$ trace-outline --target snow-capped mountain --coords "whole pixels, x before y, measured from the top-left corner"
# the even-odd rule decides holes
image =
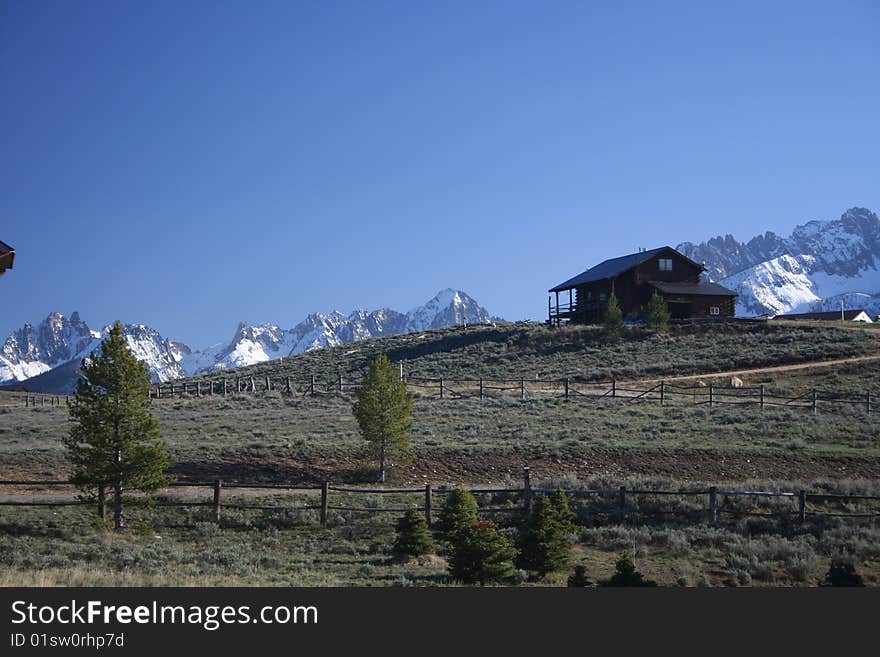
[[[417,307],[404,314],[387,308],[373,311],[355,310],[347,316],[338,311],[311,314],[304,320],[291,329],[285,330],[271,324],[249,326],[242,321],[229,344],[214,346],[206,350],[192,352],[181,360],[181,365],[188,374],[239,367],[317,349],[341,345],[373,337],[419,331],[465,323],[474,324],[491,322],[489,312],[464,292],[448,289],[440,292],[425,304]]]
[[[856,307],[866,306],[869,312],[876,314],[876,298],[880,293],[880,220],[875,213],[863,208],[851,208],[836,221],[811,221],[794,229],[790,237],[784,238],[770,232],[739,243],[733,236],[717,237],[700,244],[686,242],[677,246],[678,250],[694,260],[705,262],[709,277],[738,292],[737,315],[748,316],[797,312],[809,312],[829,305],[838,310],[841,299],[847,304],[859,302]]]
[[[238,325],[231,340],[202,350],[194,350],[182,342],[165,338],[154,329],[142,324],[125,325],[125,333],[133,353],[147,365],[154,381],[168,381],[196,373],[236,368],[320,348],[330,347],[374,337],[424,330],[464,323],[474,324],[492,322],[490,314],[465,292],[448,289],[442,291],[425,304],[405,313],[384,309],[372,311],[356,310],[347,316],[338,311],[312,314],[291,329],[283,329],[273,324],[249,325],[243,322]],[[74,388],[79,361],[98,347],[109,327],[97,332],[89,328],[74,311],[69,318],[54,311],[42,322],[35,326],[28,324],[9,335],[0,352],[0,384],[23,381],[56,370],[64,374],[41,379],[46,391],[69,392]]]
[[[89,346],[100,334],[91,330],[75,311],[69,318],[58,312],[53,312],[44,320],[35,326],[29,323],[9,335],[0,352],[0,382],[12,380],[19,381],[41,374],[88,351]]]
[[[44,320],[35,326],[28,324],[9,335],[0,352],[0,382],[21,381],[40,375],[64,364],[79,361],[97,348],[109,329],[105,327],[102,331],[91,330],[75,311],[68,318],[58,312],[52,312]],[[185,375],[178,362],[179,354],[189,350],[186,346],[163,338],[156,330],[142,324],[124,325],[124,332],[131,350],[138,358],[146,362],[154,381],[167,381]]]

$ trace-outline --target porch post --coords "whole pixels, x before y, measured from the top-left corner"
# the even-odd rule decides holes
[[[560,323],[559,312],[559,292],[557,291],[555,292],[556,300],[556,323],[558,327]]]

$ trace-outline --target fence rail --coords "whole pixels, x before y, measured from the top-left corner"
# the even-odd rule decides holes
[[[401,377],[421,399],[494,399],[513,396],[522,401],[551,398],[645,402],[713,407],[723,405],[753,406],[762,410],[769,407],[807,410],[811,412],[838,412],[844,408],[862,408],[867,416],[873,412],[877,394],[869,390],[859,393],[829,389],[814,389],[794,396],[781,394],[765,386],[732,387],[698,384],[686,386],[673,382],[659,381],[641,386],[633,382],[593,381],[570,378],[532,379],[521,377],[516,379],[460,378]],[[259,377],[239,377],[214,379],[205,381],[152,384],[149,394],[150,398],[157,401],[183,397],[202,397],[265,393],[274,391],[293,397],[306,397],[351,393],[360,386],[360,382],[339,377],[329,382],[312,375],[306,379]],[[67,405],[71,396],[15,392],[5,392],[0,398],[1,406],[48,407]]]
[[[480,508],[481,513],[520,512],[528,508],[535,494],[562,491],[571,498],[613,497],[613,504],[603,512],[622,522],[632,515],[679,515],[700,516],[711,524],[718,523],[722,514],[737,517],[793,517],[804,523],[808,517],[831,517],[849,519],[880,519],[880,505],[874,510],[831,511],[810,509],[808,503],[846,502],[867,503],[880,502],[880,495],[812,492],[805,489],[794,491],[759,491],[726,489],[715,486],[692,489],[665,490],[621,487],[601,489],[575,488],[562,489],[533,487],[530,482],[530,468],[524,467],[522,486],[497,488],[477,487],[467,488],[474,494],[509,494],[519,497],[518,503],[510,506]],[[340,511],[366,513],[398,513],[414,507],[354,506],[347,504],[330,505],[331,493],[347,495],[418,495],[422,501],[418,506],[424,513],[429,527],[434,519],[434,498],[454,490],[448,487],[434,487],[430,484],[420,487],[364,487],[333,485],[328,481],[319,486],[311,486],[246,482],[226,482],[216,480],[212,482],[174,482],[168,488],[208,488],[212,494],[211,498],[203,501],[158,499],[153,503],[161,507],[211,507],[213,520],[220,523],[222,509],[281,510],[315,510],[320,512],[320,525],[328,526],[328,511]],[[268,495],[277,495],[280,490],[320,495],[320,504],[262,504],[237,501],[224,502],[224,490],[245,489],[263,491]],[[630,501],[640,497],[706,497],[707,506],[697,509],[640,509]],[[727,497],[778,498],[794,501],[794,507],[769,512],[728,508],[718,499]],[[87,505],[94,503],[84,499],[33,500],[6,500],[0,501],[0,506],[45,506],[49,507]],[[71,482],[60,480],[0,480],[0,486],[72,486]],[[98,514],[106,519],[106,507],[99,501]]]
[[[628,402],[649,402],[715,406],[720,405],[747,405],[759,408],[782,407],[808,410],[815,413],[821,410],[834,412],[844,407],[862,408],[868,416],[872,413],[876,394],[870,391],[857,393],[834,390],[811,390],[794,396],[781,394],[764,386],[732,387],[698,384],[686,386],[672,382],[660,381],[641,386],[634,383],[619,383],[615,380],[595,382],[570,378],[546,379],[531,379],[523,377],[515,379],[401,377],[419,398],[452,399],[490,399],[513,395],[521,401],[554,397],[566,399],[613,400]],[[351,393],[360,386],[360,382],[339,377],[331,381],[320,381],[313,375],[306,379],[259,377],[237,377],[198,382],[155,384],[149,394],[156,401],[184,395],[199,397],[236,394],[255,394],[277,391],[293,397]]]

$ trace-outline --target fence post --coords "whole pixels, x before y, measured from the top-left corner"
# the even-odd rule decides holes
[[[521,401],[525,401],[525,385],[524,383],[525,379],[521,377],[520,393],[521,391]]]
[[[479,380],[479,396],[480,400],[484,399],[484,385],[482,377]]]
[[[256,389],[254,377],[252,375],[250,378],[251,393],[256,393]]]
[[[570,382],[568,377],[564,381],[564,397],[565,399],[569,399],[569,388]]]
[[[322,527],[327,528],[327,523],[328,499],[329,495],[329,482],[325,481],[322,486],[320,520]]]
[[[531,498],[532,496],[530,478],[530,470],[529,466],[523,466],[523,493],[524,505],[526,509],[529,509],[531,505]]]
[[[625,522],[626,494],[626,486],[620,486],[618,493],[618,508],[619,522]]]
[[[201,383],[199,380],[197,383],[197,397],[201,397]]]
[[[764,401],[765,391],[764,384],[760,384],[760,407],[763,411],[764,407]]]
[[[271,384],[270,377],[268,376],[265,377],[266,385],[266,390],[267,392],[271,391]]]
[[[221,514],[221,499],[222,481],[218,479],[214,481],[213,504],[213,513],[215,522],[219,523]]]
[[[612,379],[611,396],[612,398],[616,398],[616,379]]]
[[[174,393],[174,385],[172,381],[170,384],[170,395],[173,399]]]
[[[286,380],[286,393],[288,394],[292,394],[291,379],[291,377],[287,375]]]
[[[871,395],[870,391],[867,391],[866,396],[866,411],[869,416],[871,413]]]
[[[663,405],[665,404],[665,382],[661,380],[660,385],[660,404]]]
[[[709,407],[711,408],[713,404],[713,391],[714,387],[711,383],[709,386]]]
[[[432,525],[432,488],[430,483],[425,485],[425,519],[428,527],[430,528]]]
[[[812,392],[812,412],[815,414],[817,411],[817,391],[814,389]]]
[[[188,394],[188,386],[186,382],[184,382],[183,385],[183,389],[182,394],[184,395]]]
[[[25,404],[26,408],[29,407],[29,395],[26,394],[25,397]]]
[[[716,524],[718,520],[717,492],[717,488],[713,486],[709,490],[709,522],[712,524]]]
[[[439,380],[440,399],[444,399],[444,382],[442,377],[440,377]]]
[[[404,376],[404,372],[403,363],[402,360],[399,364],[399,381],[403,381]]]
[[[798,494],[798,509],[799,519],[801,523],[806,521],[806,490],[800,490]]]
[[[227,381],[224,377],[223,382],[223,393],[224,397],[227,396]]]
[[[310,386],[310,394],[313,395],[315,394],[315,375],[311,373]]]

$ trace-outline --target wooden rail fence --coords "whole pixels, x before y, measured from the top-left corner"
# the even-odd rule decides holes
[[[803,409],[815,413],[821,409],[831,411],[846,407],[863,409],[867,415],[871,415],[877,395],[870,391],[859,393],[814,389],[794,396],[779,394],[763,385],[742,387],[693,384],[689,386],[663,381],[645,386],[613,380],[597,382],[577,380],[571,378],[533,379],[522,377],[515,379],[468,379],[403,377],[410,389],[422,398],[451,399],[488,399],[511,395],[522,401],[539,398],[556,397],[567,399],[617,400],[627,402],[650,401],[664,405],[670,403],[713,406],[728,405],[747,405],[763,409],[770,407]],[[149,393],[152,399],[166,399],[184,395],[198,397],[248,393],[255,394],[277,391],[292,397],[352,393],[361,384],[338,375],[333,381],[319,380],[314,374],[307,379],[256,377],[237,377],[205,381],[155,384]]]
[[[850,502],[863,503],[880,502],[880,496],[856,494],[811,492],[804,489],[795,491],[761,491],[739,490],[714,486],[696,489],[663,490],[621,487],[604,489],[561,489],[570,498],[606,497],[612,500],[605,513],[622,523],[634,515],[694,515],[694,510],[680,510],[638,509],[631,501],[640,497],[703,497],[707,505],[698,513],[706,523],[717,524],[722,514],[745,516],[791,517],[803,523],[809,517],[835,517],[853,519],[880,519],[880,510],[832,512],[810,509],[809,502]],[[321,526],[327,527],[329,511],[373,513],[401,513],[415,506],[379,507],[331,504],[331,494],[360,495],[417,495],[429,527],[434,523],[434,495],[444,495],[454,489],[426,484],[422,487],[379,488],[336,485],[328,481],[319,486],[228,482],[217,480],[210,482],[174,482],[169,488],[208,488],[212,495],[203,501],[156,499],[155,505],[161,507],[210,507],[213,521],[220,523],[223,509],[279,510],[318,510]],[[497,488],[477,487],[467,489],[476,494],[511,494],[519,497],[519,505],[480,508],[480,514],[515,512],[527,509],[536,493],[552,493],[559,489],[532,487],[529,467],[524,467],[522,486]],[[250,503],[238,501],[224,502],[224,492],[233,489],[253,489],[260,495],[277,495],[281,493],[309,493],[320,497],[320,503],[303,505]],[[728,508],[718,500],[727,497],[775,498],[791,500],[791,509],[774,511],[742,511]],[[77,506],[93,503],[83,499],[44,500],[19,500],[1,499],[0,506]],[[33,487],[72,486],[68,481],[0,480],[0,486],[22,486]],[[106,509],[99,504],[98,515],[106,518]]]
[[[685,386],[672,382],[662,381],[645,386],[613,380],[594,382],[566,378],[532,379],[522,377],[515,379],[476,379],[403,377],[409,388],[423,399],[497,399],[504,396],[522,401],[551,398],[622,401],[627,403],[649,401],[663,405],[670,404],[706,406],[741,405],[763,409],[772,407],[807,410],[815,414],[821,410],[833,412],[846,407],[862,409],[869,416],[875,410],[876,394],[868,390],[861,393],[814,389],[794,396],[780,394],[763,385],[734,388],[710,384]],[[350,393],[359,387],[361,383],[338,376],[332,380],[320,380],[313,374],[306,379],[259,377],[240,377],[216,379],[206,381],[157,383],[151,386],[149,396],[155,400],[189,397],[227,396],[237,394],[257,394],[276,391],[291,397],[303,397]],[[66,406],[71,396],[16,392],[5,392],[0,397],[0,406],[33,408]]]

